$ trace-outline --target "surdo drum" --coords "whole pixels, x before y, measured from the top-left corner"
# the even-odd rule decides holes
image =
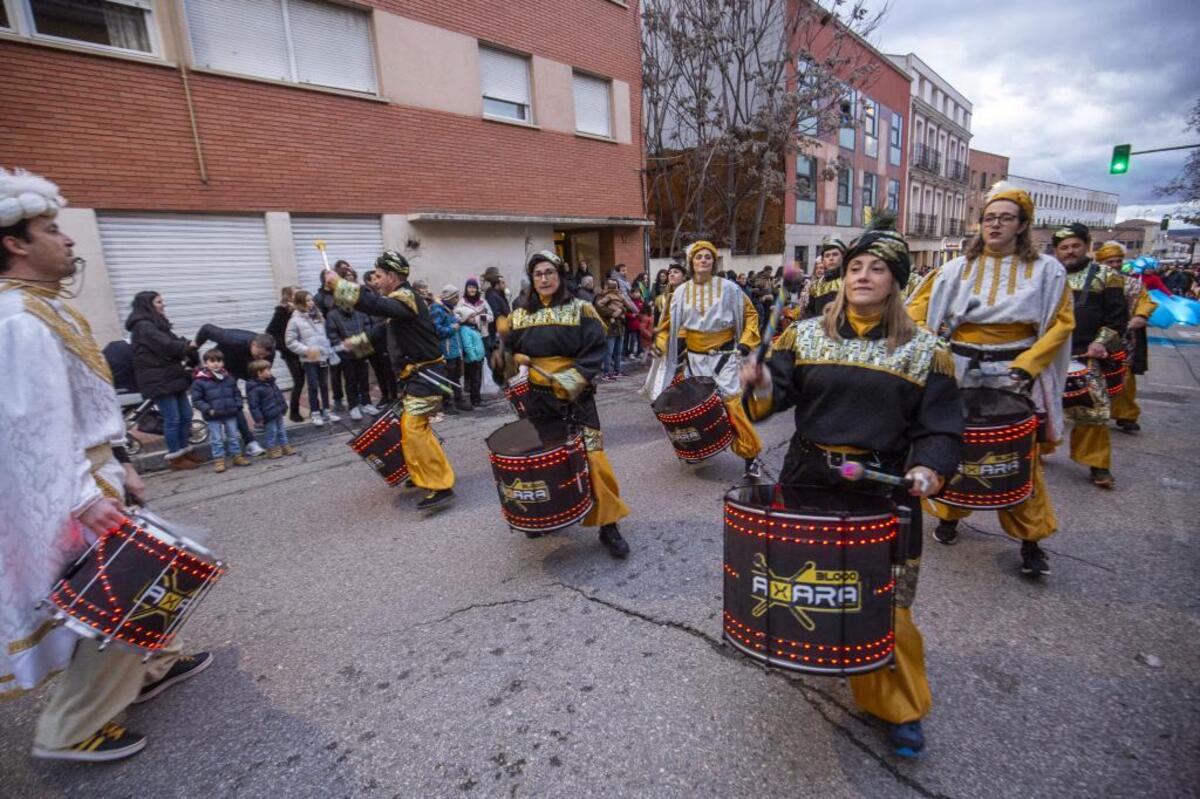
[[[724,552],[724,638],[747,656],[780,668],[813,674],[842,675],[870,672],[891,662],[895,645],[893,607],[895,588],[892,565],[907,523],[887,498],[825,488],[751,485],[734,488],[725,495]]]
[[[174,636],[226,569],[211,551],[185,537],[176,535],[163,520],[144,509],[115,529],[109,531],[68,568],[48,597],[55,617],[75,633],[101,641],[102,648],[114,641],[152,654],[170,644]]]
[[[1094,403],[1090,393],[1088,382],[1089,368],[1087,363],[1073,360],[1069,362],[1067,377],[1065,383],[1062,403],[1064,408],[1080,407],[1085,408],[1093,407]]]
[[[390,486],[397,486],[409,476],[409,471],[404,458],[402,447],[401,407],[397,402],[380,415],[373,424],[363,430],[347,443]]]
[[[707,377],[691,377],[675,383],[663,391],[650,406],[666,431],[678,458],[689,464],[698,463],[719,453],[731,444],[734,436],[727,412],[717,391],[715,381]]]
[[[528,376],[524,374],[520,374],[507,381],[502,390],[519,418],[523,419],[528,416],[528,407],[530,388]]]
[[[1119,395],[1123,390],[1126,381],[1128,353],[1123,349],[1113,354],[1108,358],[1101,361],[1101,367],[1104,377],[1107,391],[1110,397]]]
[[[486,439],[503,516],[510,526],[533,537],[569,526],[583,519],[593,507],[594,502],[583,436],[579,430],[567,431],[564,436],[542,435],[530,420],[524,419],[501,426]]]
[[[964,410],[963,454],[955,476],[951,478],[936,499],[948,505],[976,509],[1001,509],[1011,507],[1028,499],[1033,490],[1033,460],[1038,431],[1038,418],[1032,401],[1022,393],[983,387],[960,389]]]

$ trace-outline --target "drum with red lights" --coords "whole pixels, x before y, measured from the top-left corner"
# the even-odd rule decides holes
[[[523,419],[527,417],[530,389],[528,376],[523,373],[515,376],[505,384],[502,390],[519,418]]]
[[[1095,405],[1089,389],[1089,365],[1085,362],[1073,360],[1069,364],[1065,383],[1062,403],[1064,408],[1071,408],[1075,407],[1090,408]]]
[[[401,421],[402,409],[398,402],[383,412],[370,426],[363,430],[347,443],[390,486],[397,486],[409,476],[409,470],[406,464],[402,448],[402,425]]]
[[[79,635],[100,640],[103,647],[114,641],[150,653],[169,645],[174,636],[226,569],[210,550],[170,530],[166,522],[144,510],[104,535],[68,569],[47,597],[56,618]]]
[[[1105,381],[1107,393],[1110,397],[1119,395],[1124,389],[1127,371],[1127,362],[1128,356],[1126,351],[1122,349],[1101,361],[1101,367]]]
[[[751,658],[785,669],[814,674],[847,675],[877,670],[892,661],[895,644],[893,559],[905,532],[894,504],[884,497],[821,487],[746,485],[727,492],[724,507],[724,608],[723,635],[730,644]]]
[[[1032,400],[1024,394],[1001,389],[982,387],[960,389],[965,415],[963,438],[963,454],[956,473],[947,483],[936,499],[949,505],[974,509],[1001,509],[1011,507],[1028,499],[1033,490],[1033,460],[1038,433],[1038,417]]]
[[[719,453],[732,443],[734,435],[727,412],[717,391],[715,381],[707,377],[691,377],[675,383],[663,391],[650,406],[666,431],[678,458],[689,464],[698,463]]]
[[[486,439],[503,516],[510,526],[533,537],[569,526],[583,519],[593,507],[594,502],[583,435],[578,431],[568,431],[563,437],[541,432],[530,420],[524,419],[501,426]]]

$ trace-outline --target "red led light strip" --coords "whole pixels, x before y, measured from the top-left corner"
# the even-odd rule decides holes
[[[894,644],[889,644],[882,651],[864,656],[828,657],[816,655],[805,655],[786,649],[775,648],[771,649],[765,644],[753,641],[726,625],[725,633],[749,648],[759,652],[800,663],[807,663],[819,666],[848,667],[866,665],[886,659],[894,651]],[[793,644],[797,643],[781,638],[782,643]]]
[[[683,449],[677,446],[675,448],[676,453],[679,458],[688,461],[693,461],[702,460],[721,451],[731,443],[733,438],[732,429],[719,440],[713,444],[702,449],[694,450]]]
[[[587,512],[586,506],[593,500],[590,491],[575,505],[566,511],[546,517],[525,517],[510,511],[502,503],[502,512],[506,519],[515,527],[541,529],[562,525]]]
[[[713,410],[722,404],[715,393],[699,405],[691,409],[674,414],[656,414],[657,419],[666,425],[680,423],[690,421],[703,415]]]
[[[740,574],[731,567],[726,562],[723,566],[724,571],[732,577],[736,579],[740,578]]]
[[[894,641],[894,633],[890,631],[882,638],[876,641],[862,644],[841,646],[830,644],[814,644],[773,636],[767,636],[767,634],[741,622],[728,611],[723,611],[726,625],[734,625],[742,635],[759,639],[768,639],[772,645],[786,645],[807,650],[838,652],[867,652],[887,646]]]
[[[1016,425],[1005,427],[981,428],[973,428],[969,427],[964,430],[963,437],[965,443],[976,444],[993,444],[1019,440],[1037,433],[1037,417],[1032,417],[1026,421]]]

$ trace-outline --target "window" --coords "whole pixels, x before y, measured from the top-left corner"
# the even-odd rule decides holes
[[[878,103],[866,98],[863,102],[864,108],[864,154],[870,157],[878,157],[878,120],[879,110]]]
[[[889,133],[889,163],[898,167],[901,163],[901,156],[903,124],[903,118],[900,114],[892,112],[891,117],[891,123]]]
[[[841,226],[849,226],[853,224],[853,218],[851,201],[852,191],[852,171],[848,168],[838,169],[837,184],[837,216],[836,225]]]
[[[483,109],[484,115],[526,122],[531,122],[529,67],[529,58],[490,48],[479,47],[482,84]]]
[[[899,213],[899,204],[900,182],[894,179],[889,179],[887,193],[887,206],[888,210],[894,213]]]
[[[862,205],[864,209],[873,209],[876,203],[876,195],[877,175],[873,173],[865,172],[862,179]]]
[[[295,83],[316,85],[369,93],[377,91],[369,12],[316,0],[186,0],[187,21],[197,66]]]
[[[839,146],[844,148],[853,150],[855,146],[857,93],[852,91],[840,101]]]
[[[6,9],[2,1],[0,4],[0,28],[10,28],[11,26],[9,22]]]
[[[578,73],[573,74],[573,88],[575,109],[576,131],[608,138],[612,137],[610,81]]]
[[[33,24],[33,33],[37,35],[144,53],[153,53],[151,21],[152,8],[149,0],[28,0],[29,16]],[[8,26],[7,15],[2,13],[1,24]]]
[[[796,162],[796,223],[801,224],[816,224],[816,194],[815,163],[814,159],[803,156],[798,156]]]
[[[804,245],[794,246],[794,262],[796,266],[802,269],[806,272],[808,271],[808,246]]]

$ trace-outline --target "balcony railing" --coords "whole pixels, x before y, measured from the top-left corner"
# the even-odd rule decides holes
[[[960,238],[964,236],[964,224],[962,220],[956,219],[952,219],[947,222],[945,235],[950,238]]]
[[[940,174],[941,152],[938,150],[923,144],[917,144],[914,149],[913,158],[911,167],[919,169],[935,174]]]
[[[916,237],[920,238],[935,237],[938,235],[938,219],[935,215],[920,213],[911,213],[907,233],[908,237]]]
[[[967,164],[961,161],[949,161],[947,164],[947,175],[949,179],[966,184],[969,180],[969,170]]]

